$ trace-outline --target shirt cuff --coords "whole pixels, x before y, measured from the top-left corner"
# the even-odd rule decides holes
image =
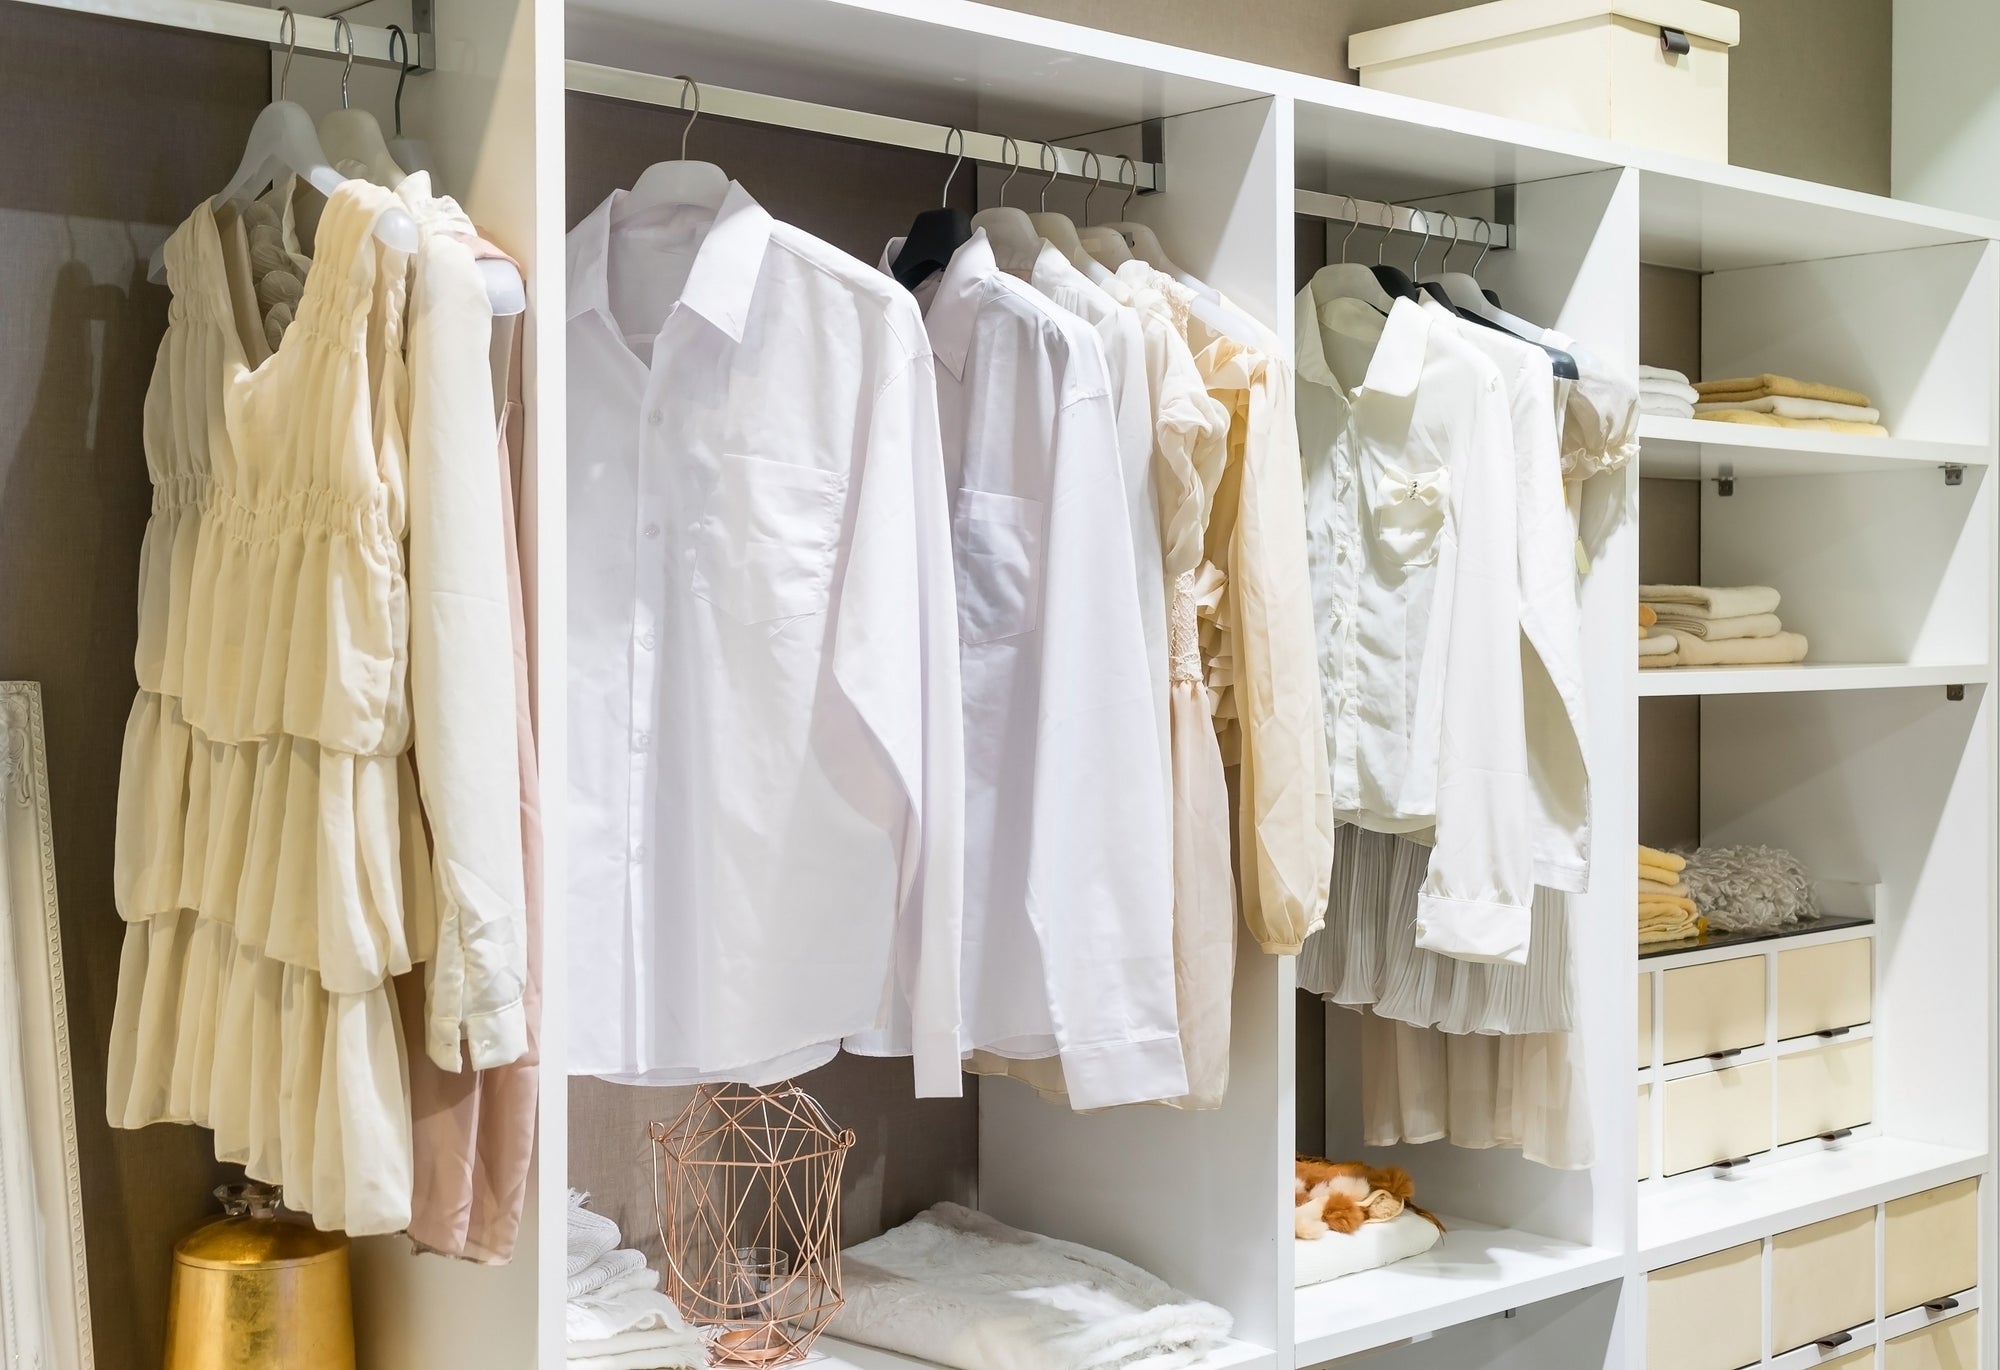
[[[1187,1075],[1178,1033],[1143,1040],[1063,1049],[1060,1054],[1072,1109],[1081,1112],[1138,1103],[1149,1103],[1180,1098],[1188,1094]]]
[[[1469,900],[1422,892],[1418,899],[1416,947],[1466,961],[1519,965],[1526,963],[1532,919],[1529,907],[1491,900]]]
[[[915,1037],[912,1051],[916,1098],[960,1098],[963,1093],[959,1038],[956,1031],[922,1033]]]
[[[472,1070],[485,1070],[513,1064],[526,1054],[528,1048],[525,1005],[518,999],[507,1005],[467,1016],[462,1025],[462,1038],[469,1051]],[[440,1068],[455,1073],[462,1068],[461,1031],[459,1026],[447,1020],[432,1019],[428,1029],[428,1055]]]

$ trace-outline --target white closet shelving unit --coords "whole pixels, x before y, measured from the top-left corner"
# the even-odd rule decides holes
[[[978,1203],[1002,1220],[1108,1249],[1233,1312],[1240,1343],[1208,1365],[1299,1370],[1358,1355],[1388,1370],[1646,1370],[1650,1273],[1973,1176],[1984,1181],[1978,1286],[1962,1291],[1961,1312],[1993,1288],[1995,600],[2000,541],[1992,479],[2000,410],[2000,223],[1595,140],[957,0],[434,0],[436,70],[410,82],[405,119],[434,146],[445,186],[529,268],[530,521],[551,891],[563,888],[564,662],[564,289],[566,60],[1021,140],[1031,182],[1034,139],[1158,159],[1164,190],[1131,203],[1182,263],[1289,340],[1298,235],[1328,231],[1293,214],[1298,190],[1434,207],[1509,223],[1517,238],[1480,270],[1515,309],[1588,341],[1621,368],[1638,365],[1641,263],[1704,271],[1703,366],[1709,374],[1769,371],[1836,378],[1876,396],[1896,437],[1869,441],[1649,422],[1639,464],[1591,483],[1585,514],[1605,535],[1584,591],[1596,857],[1592,893],[1573,897],[1596,1164],[1559,1174],[1507,1154],[1424,1146],[1396,1151],[1453,1231],[1428,1257],[1295,1293],[1290,1182],[1300,1086],[1294,963],[1242,946],[1229,1101],[1212,1114],[1139,1109],[1081,1118],[1002,1081],[980,1090]],[[1875,885],[1872,1127],[1840,1149],[1769,1155],[1727,1180],[1698,1175],[1636,1180],[1634,890],[1640,697],[1700,695],[1703,837],[1784,845],[1825,876]],[[356,1274],[365,1363],[374,1370],[561,1366],[567,1140],[561,902],[549,902],[542,1151],[520,1258],[504,1271],[410,1259],[396,1242],[362,1243]],[[1787,620],[1815,641],[1810,667],[1640,675],[1632,651],[1641,476],[1703,481],[1703,577],[1779,584]],[[224,0],[24,0],[270,42]],[[1351,1024],[1332,1012],[1327,1057],[1328,1152],[1356,1150]],[[915,1367],[909,1359],[825,1342],[821,1363],[835,1370]],[[1931,1317],[1882,1303],[1842,1356]],[[659,110],[659,156],[675,154],[682,118]],[[1798,1351],[1774,1357],[1760,1330],[1753,1364],[1822,1364]],[[1978,1333],[1978,1364],[2000,1363],[1991,1319]],[[328,36],[302,24],[302,52]]]

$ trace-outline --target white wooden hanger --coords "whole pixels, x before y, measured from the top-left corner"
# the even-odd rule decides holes
[[[1122,233],[1107,226],[1089,224],[1091,199],[1097,191],[1102,170],[1086,195],[1084,212],[1085,222],[1080,234],[1084,249],[1090,256],[1108,269],[1115,271],[1118,266],[1134,258]],[[1122,162],[1133,170],[1133,177],[1128,186],[1126,198],[1122,203],[1120,213],[1124,213],[1136,188],[1136,170],[1129,157],[1121,157]]]
[[[729,187],[729,176],[713,163],[688,160],[688,137],[701,110],[699,87],[690,77],[684,75],[674,78],[683,81],[682,109],[691,91],[694,103],[684,128],[679,160],[660,162],[648,167],[613,209],[612,222],[615,228],[656,211],[692,206],[719,211]]]
[[[1350,228],[1341,240],[1340,262],[1324,267],[1313,276],[1309,287],[1316,301],[1340,298],[1355,298],[1363,301],[1386,315],[1393,307],[1395,301],[1383,287],[1373,271],[1364,264],[1347,262],[1347,242],[1359,228],[1358,203],[1350,196],[1345,196],[1350,212]]]
[[[1048,211],[1046,204],[1047,191],[1054,183],[1060,173],[1059,161],[1052,169],[1049,161],[1055,150],[1048,144],[1044,144],[1037,163],[1050,174],[1040,190],[1039,211],[1028,216],[1037,234],[1053,246],[1073,263],[1088,255],[1084,250],[1073,221],[1061,213]]]

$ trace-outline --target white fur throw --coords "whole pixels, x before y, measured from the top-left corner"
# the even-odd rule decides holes
[[[829,1335],[966,1370],[1168,1370],[1194,1366],[1227,1339],[1233,1320],[1223,1309],[1185,1296],[1136,1266],[1100,1251],[1015,1229],[955,1204],[940,1203],[906,1224],[842,1253],[845,1304],[828,1329]]]
[[[1714,932],[1775,932],[1814,921],[1819,916],[1811,880],[1803,864],[1789,852],[1764,846],[1703,847],[1688,853],[1686,870],[1681,874],[1694,901]]]

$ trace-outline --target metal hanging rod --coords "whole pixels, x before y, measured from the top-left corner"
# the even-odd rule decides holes
[[[1018,168],[1025,174],[1101,181],[1107,194],[1132,186],[1143,195],[1164,189],[1164,164],[1045,144],[727,88],[696,81],[700,114],[797,129],[849,140],[957,155],[962,137],[964,158],[990,166]],[[571,60],[566,62],[566,85],[570,91],[669,108],[691,109],[695,104],[683,79]]]
[[[264,43],[274,48],[294,47],[298,53],[347,58],[346,38],[332,19],[297,13],[294,36],[280,10],[231,0],[16,0],[26,4],[171,29]],[[384,27],[351,23],[345,30],[352,34],[354,61],[363,64],[399,68],[405,65],[401,44],[392,57],[392,34]],[[408,45],[411,70],[431,70],[436,59],[430,22],[431,0],[418,0],[413,9],[417,29]]]
[[[1447,227],[1454,217],[1459,227],[1457,240],[1466,245],[1485,247],[1489,241],[1493,250],[1507,250],[1517,247],[1517,230],[1513,224],[1498,223],[1469,214],[1416,208],[1322,192],[1295,189],[1295,212],[1308,217],[1416,235],[1448,237]]]

